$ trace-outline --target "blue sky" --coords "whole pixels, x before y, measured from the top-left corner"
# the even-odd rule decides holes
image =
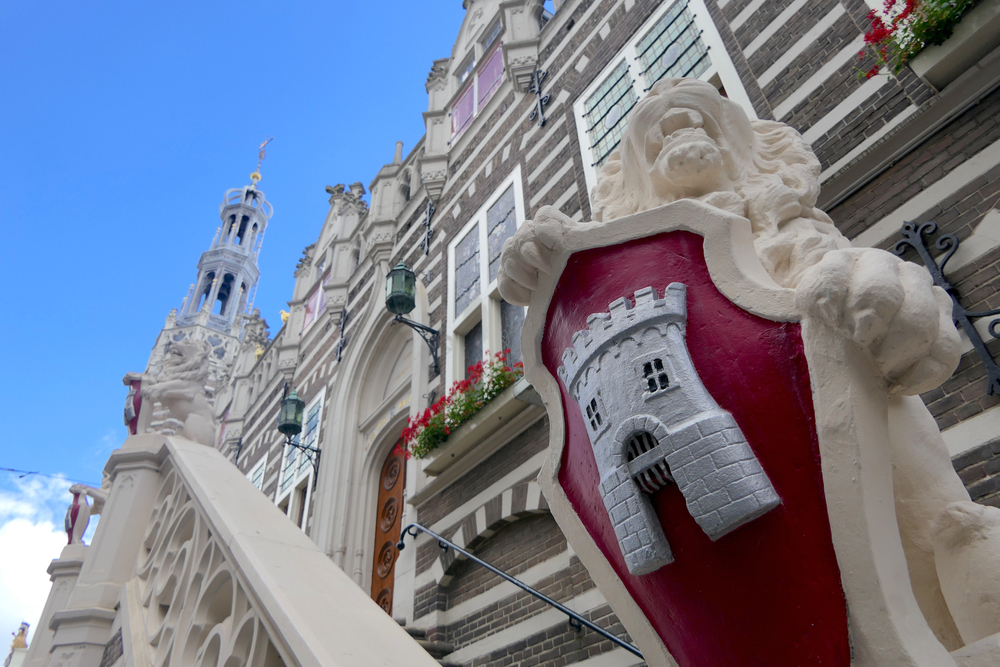
[[[379,3],[353,2],[114,2],[0,2],[0,204],[0,280],[8,297],[0,313],[0,345],[5,357],[0,376],[0,415],[7,431],[0,442],[0,468],[23,469],[99,483],[106,456],[126,437],[121,415],[125,392],[120,380],[127,371],[143,371],[156,335],[170,309],[179,305],[196,276],[195,264],[218,227],[218,206],[226,189],[246,184],[256,165],[258,143],[272,135],[260,187],[276,208],[260,254],[261,280],[255,301],[275,333],[293,286],[292,272],[303,248],[316,239],[328,205],[323,186],[360,180],[365,186],[392,156],[397,139],[407,153],[423,134],[424,82],[434,59],[448,57],[464,14],[460,0]],[[49,588],[45,568],[61,547],[59,532],[69,482],[0,473],[0,638],[24,620],[34,623]]]

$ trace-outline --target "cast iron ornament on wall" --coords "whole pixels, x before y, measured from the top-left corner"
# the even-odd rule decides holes
[[[649,496],[672,481],[680,489],[688,510],[704,533],[714,541],[781,504],[781,500],[732,415],[718,405],[705,387],[692,362],[686,343],[687,309],[685,284],[674,282],[667,287],[662,299],[651,286],[634,292],[635,306],[625,296],[608,305],[610,312],[590,314],[587,329],[574,333],[572,346],[564,351],[558,373],[583,414],[600,474],[600,492],[630,574],[646,575],[675,560]]]
[[[421,246],[424,251],[425,255],[429,254],[429,249],[434,231],[431,227],[432,217],[436,210],[433,202],[428,199],[426,205],[425,214],[421,224],[425,227],[424,237],[421,242]]]
[[[541,93],[542,81],[547,77],[547,71],[543,70],[534,70],[532,77],[532,82],[529,87],[529,92],[533,93],[536,97],[536,101],[533,109],[529,115],[529,120],[533,121],[538,117],[538,126],[543,127],[546,121],[544,114],[544,107],[548,105],[550,100],[550,95]]]
[[[924,236],[935,233],[938,228],[934,221],[918,224],[906,221],[900,230],[903,240],[897,242],[893,248],[893,252],[898,255],[903,255],[908,247],[912,247],[919,255],[936,284],[947,292],[953,301],[953,318],[966,334],[987,369],[988,395],[1000,395],[1000,367],[992,357],[978,331],[971,320],[986,317],[1000,315],[1000,309],[984,311],[968,311],[960,302],[960,297],[957,290],[944,275],[944,267],[957,250],[960,242],[955,234],[941,234],[934,245],[944,252],[940,264],[931,254],[925,243]],[[1000,338],[997,328],[1000,323],[1000,319],[995,319],[988,326],[989,334],[995,338]]]

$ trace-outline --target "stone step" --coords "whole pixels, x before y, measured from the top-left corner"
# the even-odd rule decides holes
[[[440,659],[454,651],[454,646],[446,642],[434,641],[428,641],[424,639],[416,639],[417,643],[429,653],[434,659]]]
[[[440,659],[454,651],[454,646],[446,642],[436,641],[428,641],[426,638],[426,630],[424,629],[405,625],[405,621],[401,619],[394,619],[399,623],[408,634],[426,651],[434,658],[438,660],[439,664],[445,667],[461,667],[453,663],[442,662]]]

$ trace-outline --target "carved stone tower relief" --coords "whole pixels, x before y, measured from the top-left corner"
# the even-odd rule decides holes
[[[575,333],[572,347],[566,349],[559,374],[583,413],[601,477],[600,492],[631,574],[649,574],[674,560],[649,496],[670,483],[678,485],[691,515],[713,541],[776,507],[781,501],[732,415],[721,408],[706,390],[693,365],[686,346],[686,286],[672,282],[661,300],[652,286],[636,292],[634,308],[625,296],[610,304],[610,312],[590,315],[587,329]]]

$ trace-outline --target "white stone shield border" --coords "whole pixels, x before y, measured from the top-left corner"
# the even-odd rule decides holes
[[[561,529],[651,667],[678,665],[574,511],[558,478],[566,436],[559,383],[542,363],[541,344],[550,301],[571,254],[677,230],[690,231],[703,237],[705,258],[712,280],[725,297],[748,312],[771,321],[799,321],[810,374],[825,494],[834,546],[848,607],[853,663],[856,667],[895,666],[955,666],[955,661],[933,635],[914,598],[896,521],[888,443],[887,393],[884,381],[876,377],[862,351],[824,324],[796,312],[793,289],[779,287],[766,272],[755,253],[749,220],[693,200],[683,200],[611,221],[566,224],[559,247],[552,250],[550,274],[539,273],[539,286],[532,294],[522,333],[525,375],[543,399],[549,417],[550,439],[548,452],[538,476],[539,485]]]

